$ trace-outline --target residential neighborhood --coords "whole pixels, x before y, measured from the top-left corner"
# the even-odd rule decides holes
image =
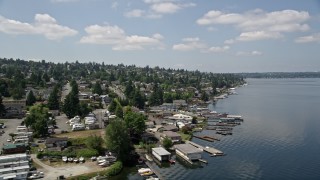
[[[231,88],[242,85],[243,79],[234,75],[222,74],[202,73],[198,71],[190,71],[169,69],[118,65],[108,65],[92,63],[83,64],[77,63],[54,64],[45,62],[29,62],[21,60],[1,59],[0,77],[1,111],[2,136],[0,145],[2,158],[9,158],[13,155],[24,156],[28,157],[23,168],[15,173],[7,171],[0,174],[0,179],[26,179],[41,178],[48,179],[67,178],[76,179],[84,174],[76,170],[62,171],[58,175],[53,173],[64,167],[69,168],[76,167],[85,169],[85,177],[90,178],[95,177],[98,172],[102,176],[112,176],[120,173],[122,169],[133,164],[141,165],[151,160],[174,163],[178,155],[188,162],[201,161],[201,153],[206,150],[184,143],[192,139],[193,133],[209,127],[208,118],[219,120],[213,127],[223,124],[217,132],[227,130],[223,128],[241,120],[241,116],[229,116],[207,109],[208,105],[214,103],[220,95],[227,96],[231,94]],[[140,175],[144,177],[160,178],[162,175],[149,166],[150,170],[142,169]],[[223,118],[230,118],[226,122]],[[213,155],[213,151],[207,151]]]

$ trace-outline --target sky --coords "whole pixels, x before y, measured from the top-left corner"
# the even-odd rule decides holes
[[[201,0],[73,0],[0,0],[0,57],[38,61],[43,60],[59,63],[72,62],[93,62],[109,64],[120,64],[142,66],[155,66],[178,69],[197,70],[218,73],[253,72],[293,72],[320,71],[320,0],[314,0]]]

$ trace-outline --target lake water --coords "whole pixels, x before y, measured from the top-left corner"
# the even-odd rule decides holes
[[[193,141],[203,145],[213,146],[228,155],[221,157],[210,157],[207,153],[203,153],[203,158],[209,161],[207,165],[203,164],[199,166],[190,166],[180,161],[175,165],[160,169],[154,163],[154,167],[157,168],[166,179],[248,179],[320,179],[320,79],[247,79],[248,85],[236,89],[238,95],[232,95],[225,99],[218,101],[215,105],[209,106],[214,110],[220,112],[227,112],[231,114],[239,114],[244,117],[244,121],[241,125],[234,128],[232,136],[222,136],[219,142],[209,142],[193,138]],[[200,133],[202,134],[217,136],[213,131],[206,130]],[[142,179],[137,175],[131,174],[127,179]]]

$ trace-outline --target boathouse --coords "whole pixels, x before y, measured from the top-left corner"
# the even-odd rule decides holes
[[[168,161],[170,158],[171,153],[166,150],[162,147],[158,147],[156,148],[152,148],[152,155],[161,162],[162,161]]]
[[[202,154],[203,150],[200,149],[193,146],[189,144],[179,144],[174,146],[177,155],[178,155],[188,161],[188,162],[201,159]]]

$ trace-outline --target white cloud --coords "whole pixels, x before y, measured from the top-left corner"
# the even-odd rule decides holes
[[[225,39],[224,44],[234,44],[235,42],[235,40],[233,39],[228,39],[230,40],[226,40]]]
[[[287,10],[268,12],[266,12],[260,9],[256,9],[251,11],[245,12],[241,14],[239,13],[226,13],[219,11],[212,10],[208,12],[196,21],[198,24],[203,26],[208,25],[231,25],[238,29],[242,32],[237,40],[249,41],[253,40],[276,39],[283,36],[283,33],[294,32],[301,32],[308,31],[310,28],[306,21],[310,19],[309,13],[305,11]]]
[[[178,5],[171,2],[164,2],[166,3],[161,3],[153,4],[151,7],[152,10],[157,13],[163,14],[167,14],[174,13],[181,9],[181,6]]]
[[[277,39],[282,37],[280,33],[276,32],[259,31],[255,31],[251,32],[245,32],[240,34],[238,38],[235,40],[242,41],[254,41],[258,40],[273,39]]]
[[[258,51],[244,52],[246,51],[239,51],[235,54],[238,56],[259,56],[263,54],[262,52]]]
[[[217,46],[218,47],[210,47],[208,50],[208,52],[219,53],[228,51],[230,48],[229,46],[225,46],[221,47]]]
[[[295,42],[298,43],[307,43],[316,42],[320,43],[320,33],[315,33],[317,34],[311,34],[313,35],[299,37],[295,39]]]
[[[124,30],[117,26],[108,26],[92,25],[85,28],[86,34],[88,35],[81,38],[80,43],[89,44],[101,44],[112,45],[112,49],[115,50],[141,50],[146,48],[144,47],[152,47],[163,48],[162,42],[163,36],[159,34],[154,34],[153,36],[149,37],[145,36],[131,35],[130,36],[126,35],[125,31]]]
[[[172,49],[176,51],[187,51],[198,50],[203,53],[207,53],[211,52],[215,53],[224,52],[228,51],[230,48],[229,46],[215,47],[216,46],[210,47],[209,47],[197,37],[190,37],[182,39],[183,42],[182,43],[173,45]]]
[[[0,17],[0,31],[9,34],[39,34],[44,35],[47,39],[54,40],[59,40],[65,37],[69,36],[73,36],[79,33],[75,30],[65,26],[59,25],[55,19],[49,15],[47,14],[36,14],[35,17],[35,22],[32,24],[28,23],[24,23],[19,21],[8,19],[1,16]]]
[[[131,18],[135,18],[144,16],[145,12],[144,10],[139,9],[135,9],[133,10],[132,10],[128,12],[127,12],[123,15],[125,15],[125,17]]]
[[[201,49],[205,49],[207,47],[205,43],[201,42],[199,38],[198,37],[194,38],[192,38],[188,37],[190,38],[185,38],[181,41],[183,41],[183,43],[173,45],[172,49],[174,50],[181,51],[188,51],[200,49],[201,51]]]
[[[124,16],[130,18],[134,17],[136,18],[141,17],[153,19],[157,18],[161,18],[164,14],[172,14],[176,13],[180,10],[190,7],[193,7],[197,5],[194,3],[179,3],[174,0],[144,0],[144,4],[145,2],[149,8],[148,10],[144,10],[138,9],[131,10],[125,13],[124,12]]]

